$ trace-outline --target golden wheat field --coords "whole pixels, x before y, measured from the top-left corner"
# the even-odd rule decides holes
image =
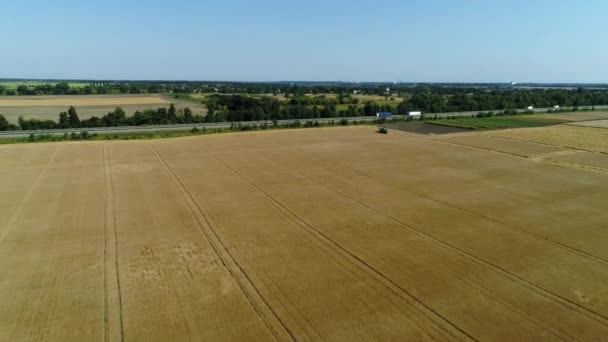
[[[472,132],[431,136],[394,131],[382,136],[369,126],[221,134],[163,140],[108,142],[83,142],[7,145],[0,148],[0,341],[149,341],[434,340],[534,341],[545,340],[605,340],[608,335],[608,164],[602,128],[561,126],[478,133]],[[575,143],[570,140],[581,129],[587,137]]]

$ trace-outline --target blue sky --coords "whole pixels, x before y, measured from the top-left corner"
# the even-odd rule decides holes
[[[0,1],[0,78],[164,79],[269,81],[279,80],[404,81],[504,82],[514,80],[522,82],[608,82],[608,20],[608,0],[561,1],[535,0],[483,1],[479,0],[373,1],[266,1],[197,1],[193,0],[159,1],[69,1],[65,0],[45,1]]]

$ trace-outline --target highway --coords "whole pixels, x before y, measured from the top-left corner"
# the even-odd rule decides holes
[[[41,135],[39,134],[60,135],[88,131],[89,133],[106,134],[145,133],[179,131],[187,131],[194,128],[212,130],[229,128],[236,123],[222,122],[220,123],[204,123],[161,125],[128,126],[89,128],[81,128],[59,129],[11,131],[0,131],[0,139],[5,138],[18,138],[27,137],[31,134]],[[310,119],[298,119],[301,123],[313,120],[323,124],[332,121],[338,123],[340,120],[345,119],[350,122],[357,121],[373,121],[378,118],[375,116],[367,116],[363,117],[326,118]],[[456,112],[425,114],[428,116],[435,116],[439,117],[456,116],[468,117],[476,115],[479,111],[471,112]],[[272,125],[272,121],[247,121],[238,123],[242,125],[262,125],[266,122],[268,125]],[[278,125],[289,125],[298,120],[277,120]],[[549,108],[536,108],[532,110],[537,113],[545,113]],[[608,109],[608,104],[601,106],[594,106],[598,110],[604,110]],[[405,115],[393,115],[394,118],[403,118]]]
[[[188,131],[194,128],[212,130],[230,128],[233,124],[248,125],[262,125],[265,123],[272,127],[272,121],[246,121],[242,122],[201,123],[183,124],[159,125],[127,126],[109,127],[81,128],[57,129],[28,130],[12,131],[0,131],[0,139],[5,138],[12,138],[27,137],[31,134],[41,135],[39,134],[61,135],[86,131],[90,133],[105,134],[145,133],[179,131]],[[344,118],[350,122],[355,121],[373,121],[377,119],[374,115],[367,117],[349,117],[309,119],[298,119],[302,124],[312,120],[322,123],[333,121],[337,123]],[[282,126],[291,124],[298,120],[278,120],[277,123]],[[392,117],[403,118],[405,115],[395,115]]]

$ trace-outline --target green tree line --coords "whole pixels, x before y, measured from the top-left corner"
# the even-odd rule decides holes
[[[204,117],[200,115],[196,115],[187,107],[182,110],[177,110],[174,104],[170,104],[169,108],[163,107],[153,110],[138,111],[129,117],[122,108],[118,107],[113,111],[106,114],[100,117],[95,116],[85,119],[80,119],[75,108],[72,106],[65,112],[60,113],[57,121],[51,120],[26,119],[21,116],[18,120],[18,125],[10,125],[4,116],[0,114],[0,130],[28,130],[51,129],[82,128],[129,126],[177,124],[199,123],[204,122]]]
[[[469,93],[457,92],[453,90],[449,92],[434,92],[429,90],[417,92],[397,106],[397,111],[403,113],[413,110],[421,111],[425,113],[498,110],[527,108],[529,105],[538,108],[548,108],[557,105],[564,107],[578,107],[608,104],[608,91],[588,90],[580,88],[576,90],[556,90],[528,91],[522,90],[498,91],[488,91]]]
[[[205,122],[225,122],[272,120],[328,118],[341,117],[373,116],[379,111],[393,111],[396,107],[389,104],[378,104],[372,101],[367,101],[363,103],[359,103],[358,99],[347,96],[342,96],[335,98],[303,96],[296,96],[287,101],[281,101],[272,97],[254,97],[238,94],[240,95],[212,95],[205,100],[208,112]],[[346,109],[338,110],[338,105],[347,105]]]

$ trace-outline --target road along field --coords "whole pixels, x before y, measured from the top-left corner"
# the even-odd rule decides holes
[[[608,215],[604,207],[608,197],[607,155],[582,145],[532,142],[535,132],[564,126],[511,130],[512,138],[494,136],[497,132],[473,132],[430,136],[396,131],[378,135],[372,127],[354,127],[250,132],[164,140],[10,145],[0,147],[0,282],[0,341],[83,340],[90,341],[183,340],[603,340],[608,334]],[[584,156],[562,161],[583,152]]]
[[[157,94],[140,94],[136,95],[76,95],[72,96],[68,95],[64,96],[6,96],[0,97],[0,114],[3,114],[11,123],[17,123],[18,117],[22,116],[27,119],[32,119],[32,118],[44,120],[48,119],[57,120],[60,112],[65,111],[72,105],[76,108],[80,118],[84,119],[94,116],[100,117],[115,109],[117,107],[123,108],[128,115],[132,115],[136,111],[142,111],[148,109],[155,109],[159,107],[168,107],[170,103],[175,103],[178,108],[182,108],[187,106],[191,108],[195,114],[201,114],[204,110],[202,104],[170,98]]]

